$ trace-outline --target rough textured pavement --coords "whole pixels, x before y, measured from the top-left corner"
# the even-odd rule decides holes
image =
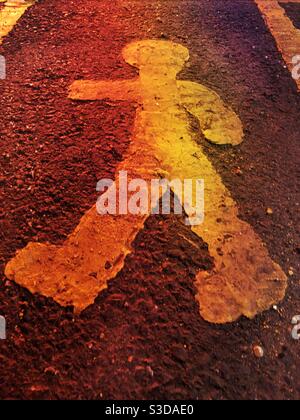
[[[271,36],[252,0],[147,1],[74,1],[42,0],[30,9],[3,43],[0,53],[7,58],[7,81],[0,81],[1,191],[2,196],[0,238],[1,269],[0,312],[8,321],[8,339],[0,342],[0,398],[73,398],[80,399],[119,398],[266,399],[299,399],[300,343],[291,338],[291,317],[300,313],[299,285],[299,113],[300,97]],[[97,197],[95,187],[97,180],[114,175],[115,168],[128,147],[135,111],[132,103],[72,103],[67,98],[67,88],[75,79],[116,79],[133,77],[136,71],[123,62],[119,52],[130,40],[161,37],[186,45],[191,51],[190,67],[181,74],[181,78],[201,83],[216,90],[238,113],[246,131],[246,142],[234,149],[204,144],[205,149],[239,206],[242,216],[265,241],[272,256],[290,275],[287,297],[279,307],[250,320],[242,319],[233,325],[215,326],[201,320],[195,298],[194,282],[196,270],[210,268],[213,263],[203,242],[198,240],[200,253],[185,238],[197,239],[178,217],[151,217],[135,242],[135,252],[128,258],[124,269],[92,306],[79,317],[74,316],[71,309],[63,309],[50,300],[30,293],[5,279],[3,273],[5,265],[16,251],[32,240],[60,244],[78,223],[82,214],[94,204]],[[264,346],[265,358],[256,360],[252,349],[255,344]],[[272,208],[273,214],[267,214],[267,208]]]

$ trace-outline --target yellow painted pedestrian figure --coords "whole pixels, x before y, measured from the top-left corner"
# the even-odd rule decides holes
[[[215,92],[197,83],[178,80],[177,76],[189,58],[189,52],[184,46],[167,41],[148,41],[131,43],[122,51],[125,61],[139,69],[139,77],[133,80],[109,81],[76,81],[71,87],[69,97],[74,100],[100,100],[104,99],[134,101],[138,106],[134,130],[130,148],[116,172],[127,171],[129,179],[142,178],[148,182],[162,174],[169,179],[205,179],[205,220],[203,224],[191,227],[193,231],[208,243],[210,253],[216,261],[212,272],[199,272],[196,280],[197,292],[196,298],[200,304],[200,312],[206,320],[217,323],[230,322],[242,315],[252,317],[284,298],[288,278],[282,270],[270,257],[266,247],[250,225],[239,219],[237,206],[217,173],[197,142],[197,135],[190,130],[189,114],[198,119],[201,130],[207,140],[214,143],[236,145],[241,144],[243,137],[242,123],[232,109],[225,105]],[[116,217],[111,215],[99,216],[94,206],[82,219],[76,230],[72,233],[63,246],[59,247],[48,244],[30,244],[15,257],[6,267],[6,276],[31,290],[53,298],[62,305],[74,305],[76,310],[80,311],[87,307],[124,266],[125,257],[131,252],[132,243],[137,234],[143,227],[147,216],[121,215]]]

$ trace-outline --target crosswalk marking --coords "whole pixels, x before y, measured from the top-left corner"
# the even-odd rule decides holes
[[[2,44],[3,40],[10,32],[29,7],[31,7],[35,2],[34,0],[30,1],[26,0],[22,0],[8,1],[0,0],[0,3],[4,3],[4,4],[0,11],[0,45]]]
[[[262,14],[267,25],[276,41],[278,47],[286,63],[289,70],[293,75],[295,64],[293,61],[294,57],[300,54],[300,30],[295,27],[292,22],[286,14],[280,3],[298,3],[300,6],[300,0],[255,0]],[[300,90],[300,79],[296,80],[299,92]]]

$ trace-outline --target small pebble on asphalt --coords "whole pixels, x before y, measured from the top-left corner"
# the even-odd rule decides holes
[[[261,346],[255,345],[253,348],[253,352],[256,358],[263,358],[264,356],[264,350]]]

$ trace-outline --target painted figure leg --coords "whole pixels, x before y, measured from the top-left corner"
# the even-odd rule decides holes
[[[26,248],[18,252],[15,258],[8,263],[5,273],[8,278],[27,288],[33,293],[39,293],[45,296],[50,297],[63,306],[74,305],[76,312],[80,312],[93,303],[98,294],[107,287],[108,280],[114,278],[123,267],[126,256],[132,251],[132,244],[138,232],[143,228],[147,215],[98,215],[95,205],[83,217],[75,230],[66,241],[63,246],[56,246],[49,244],[29,243]],[[128,152],[128,158],[119,166],[118,171],[128,171],[128,180],[137,178],[141,178],[146,181],[153,177],[156,170],[157,161],[153,157],[153,153],[139,148],[137,141]],[[116,183],[120,182],[117,177]]]
[[[186,138],[184,145],[176,148],[182,153],[173,154],[171,176],[205,180],[205,218],[204,223],[198,226],[193,226],[192,230],[208,244],[210,253],[214,257],[215,265],[213,272],[200,272],[197,277],[197,298],[199,302],[201,315],[208,321],[216,323],[224,323],[234,321],[242,315],[252,318],[257,314],[267,309],[284,298],[287,285],[287,278],[279,265],[273,262],[265,245],[250,225],[239,218],[237,206],[208,159],[196,144]],[[177,149],[173,146],[168,153]]]

